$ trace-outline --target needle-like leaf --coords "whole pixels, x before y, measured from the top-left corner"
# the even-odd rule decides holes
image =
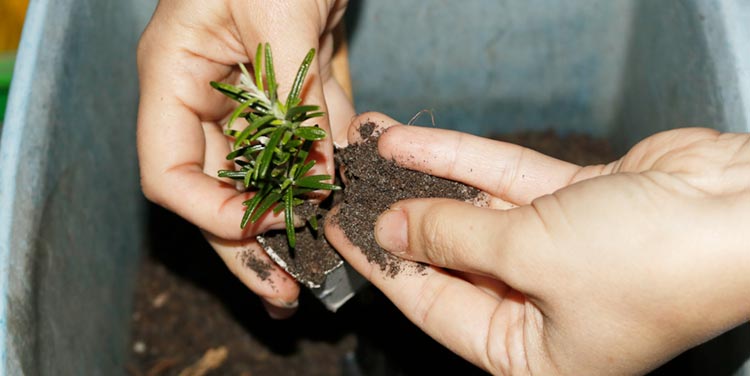
[[[251,199],[244,202],[243,204],[247,207],[242,220],[241,224],[241,228],[245,227],[250,219],[251,214],[256,211],[257,208],[260,203],[265,197],[269,193],[270,189],[266,188],[265,190],[261,190],[256,193]]]
[[[212,87],[216,89],[228,97],[234,100],[242,102],[249,99],[250,97],[249,93],[235,86],[223,83],[211,81],[210,83]]]
[[[305,105],[303,106],[297,106],[290,109],[286,112],[286,120],[293,121],[298,115],[302,115],[308,112],[316,111],[320,109],[320,107],[315,105]]]
[[[244,142],[248,139],[252,133],[261,127],[274,119],[274,115],[266,115],[257,119],[253,123],[249,125],[244,129],[240,133],[236,138],[234,143],[234,147],[237,148]]]
[[[313,176],[306,176],[301,178],[296,181],[296,185],[300,187],[309,188],[319,190],[337,190],[341,188],[337,186],[332,184],[321,182],[324,180],[330,180],[332,176],[328,175],[315,175]]]
[[[294,204],[293,202],[294,198],[292,189],[287,189],[285,193],[285,197],[284,201],[285,207],[285,221],[287,237],[288,243],[290,248],[294,249],[296,246],[296,240],[294,224],[294,210],[293,212]]]
[[[292,171],[292,175],[294,176],[294,179],[298,179],[303,176],[315,165],[315,160],[310,160],[312,161],[309,161],[303,165],[298,169]]]
[[[246,172],[241,171],[225,170],[221,170],[218,172],[218,176],[224,178],[228,178],[237,179],[241,180],[245,178]]]
[[[229,153],[226,157],[227,160],[235,160],[236,158],[250,154],[255,151],[258,151],[263,149],[263,145],[252,145],[250,146],[246,146],[236,149]]]
[[[275,204],[282,198],[281,194],[272,191],[265,197],[263,199],[251,216],[250,219],[251,222],[255,222],[264,214]]]
[[[234,122],[249,106],[258,100],[246,100],[246,101],[242,103],[235,109],[230,118],[227,124],[227,128],[231,129],[232,126]]]
[[[312,215],[308,220],[309,223],[312,229],[317,232],[319,227],[318,222],[317,215]]]
[[[323,140],[326,136],[326,132],[322,129],[318,127],[305,126],[303,127],[299,127],[294,130],[294,134],[299,137],[305,140],[314,141]]]
[[[298,71],[294,81],[290,92],[287,98],[286,107],[288,109],[297,105],[293,103],[299,103],[302,86],[313,59],[315,55],[315,49],[313,48],[308,52],[303,61]]]
[[[254,70],[256,85],[259,91],[262,92],[264,91],[263,79],[262,70],[262,53],[263,55],[262,43],[257,46],[254,64]]]
[[[265,59],[266,79],[268,88],[269,98],[272,103],[277,100],[277,85],[275,77],[272,54],[270,44],[266,42],[265,49]]]
[[[276,128],[270,127],[268,128],[263,128],[258,131],[251,136],[248,141],[252,142],[257,141],[263,137],[268,135],[272,133],[275,129]]]
[[[285,129],[281,127],[275,129],[261,154],[260,159],[260,163],[259,168],[255,170],[255,174],[254,179],[258,179],[259,176],[265,176],[271,163],[273,155],[275,149],[282,137],[285,131]]]

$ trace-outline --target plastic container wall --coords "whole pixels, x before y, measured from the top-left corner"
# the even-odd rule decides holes
[[[484,0],[424,2],[405,4],[396,0],[352,2],[348,23],[351,34],[351,66],[356,105],[359,110],[377,109],[405,122],[422,109],[434,109],[437,126],[486,135],[523,129],[556,129],[562,132],[576,131],[607,137],[622,149],[642,138],[661,130],[690,125],[702,125],[724,130],[746,131],[750,115],[750,51],[749,3],[742,1],[612,1],[580,0],[572,2],[525,1],[515,2]]]
[[[155,6],[146,1],[41,0],[31,2],[17,56],[0,153],[0,375],[107,375],[123,373],[136,264],[143,241],[144,220],[139,189],[134,136],[138,93],[135,54],[137,39]]]

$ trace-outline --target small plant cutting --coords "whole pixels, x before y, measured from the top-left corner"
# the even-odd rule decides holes
[[[264,251],[274,262],[307,287],[331,310],[335,310],[355,293],[366,281],[350,268],[325,238],[325,227],[318,224],[329,220],[342,229],[348,238],[365,253],[369,261],[377,264],[391,276],[402,270],[401,260],[381,249],[374,240],[373,230],[378,214],[400,199],[423,197],[444,197],[470,200],[478,194],[477,190],[425,174],[399,167],[392,161],[383,159],[377,152],[376,124],[366,121],[359,127],[363,142],[336,151],[336,164],[343,167],[348,184],[345,190],[326,182],[333,178],[328,175],[308,175],[316,161],[307,159],[314,142],[325,139],[327,133],[317,126],[301,125],[306,121],[323,115],[317,105],[302,104],[301,91],[316,50],[310,50],[303,60],[285,101],[279,98],[270,45],[258,45],[253,66],[253,76],[241,65],[240,85],[212,82],[212,86],[239,104],[229,118],[225,133],[234,139],[232,150],[226,157],[237,165],[236,170],[220,170],[217,175],[242,182],[245,189],[255,191],[255,195],[243,203],[247,208],[240,223],[241,227],[254,222],[270,211],[285,214],[285,231],[270,231],[257,238]],[[309,193],[318,190],[339,190],[321,205],[305,204]],[[294,229],[294,213],[302,216],[310,225]],[[334,202],[339,202],[339,211],[334,217],[325,218]],[[241,118],[247,120],[243,127],[233,127]],[[253,268],[252,262],[246,266]]]
[[[225,157],[238,165],[238,170],[220,170],[218,176],[241,181],[246,190],[255,190],[255,195],[243,203],[247,208],[239,226],[243,228],[249,223],[255,222],[272,209],[276,214],[284,211],[287,241],[290,248],[295,248],[296,240],[294,221],[294,208],[304,203],[307,195],[315,190],[337,190],[341,187],[324,182],[331,179],[331,175],[306,175],[315,164],[315,160],[307,160],[313,143],[326,138],[327,132],[317,126],[302,126],[303,122],[323,115],[318,105],[302,105],[301,92],[309,68],[315,54],[315,49],[311,49],[305,57],[296,75],[287,98],[283,102],[279,97],[270,44],[258,44],[253,67],[254,73],[252,77],[243,64],[239,64],[241,70],[240,85],[236,86],[226,83],[210,82],[213,87],[240,104],[229,117],[225,133],[234,139],[232,151]],[[248,121],[244,129],[236,130],[231,127],[240,117]],[[316,232],[318,227],[317,213],[305,219]]]

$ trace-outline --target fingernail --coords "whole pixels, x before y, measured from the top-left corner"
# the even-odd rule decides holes
[[[290,317],[295,313],[297,308],[299,304],[297,300],[290,302],[285,301],[278,298],[269,299],[265,298],[261,298],[263,304],[267,312],[272,319],[279,320],[286,319]]]
[[[390,209],[381,214],[376,223],[375,230],[375,238],[377,242],[381,247],[390,252],[401,255],[406,253],[408,242],[408,225],[406,213],[400,209]]]

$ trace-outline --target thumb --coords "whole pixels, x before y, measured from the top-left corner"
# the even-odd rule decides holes
[[[539,266],[545,264],[541,250],[549,249],[550,239],[540,214],[531,206],[523,206],[506,210],[496,210],[477,207],[468,203],[445,199],[415,199],[398,202],[378,218],[375,228],[375,237],[380,246],[399,257],[440,267],[498,278],[521,291],[532,275],[540,270]]]
[[[233,11],[242,43],[245,47],[247,55],[252,61],[258,45],[262,43],[269,43],[273,51],[273,59],[279,99],[284,101],[291,90],[292,86],[301,64],[310,49],[316,49],[316,55],[310,66],[302,86],[301,96],[304,104],[318,105],[325,116],[313,119],[314,123],[304,125],[318,125],[327,132],[328,137],[320,142],[315,142],[310,156],[323,164],[313,167],[313,174],[333,175],[334,170],[332,136],[323,88],[324,79],[321,75],[320,52],[320,36],[325,32],[327,13],[327,9],[323,8],[315,1],[298,2],[294,1],[243,1],[232,3],[234,7]]]

